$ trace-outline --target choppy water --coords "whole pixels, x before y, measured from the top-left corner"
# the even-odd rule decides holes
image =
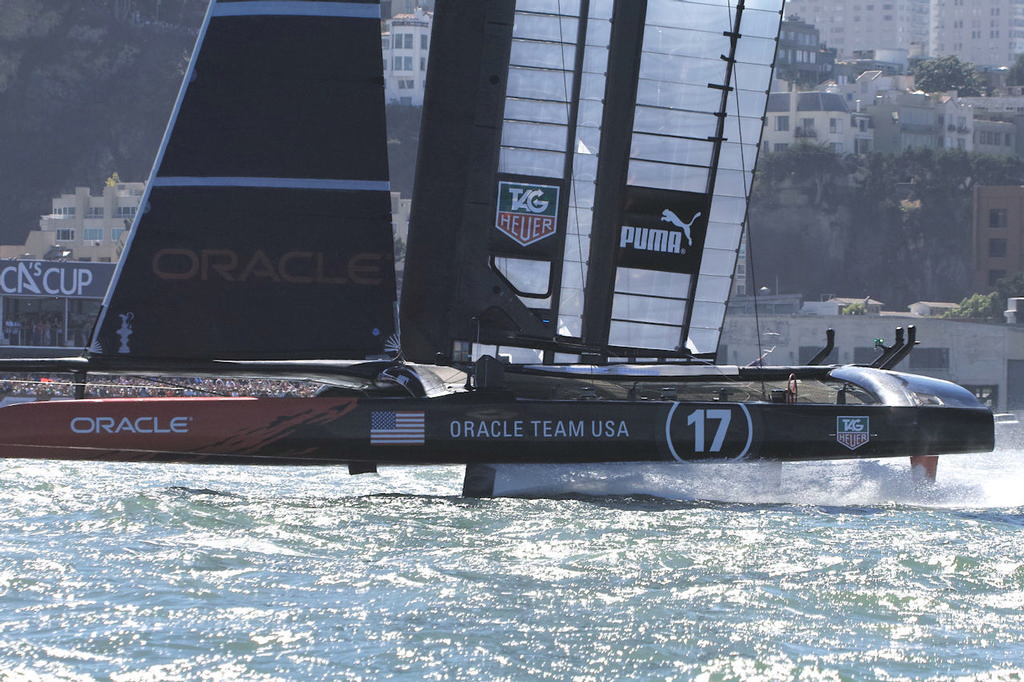
[[[397,469],[351,478],[341,469],[272,469],[0,461],[0,680],[649,680],[1018,680],[1024,676],[1024,449],[1004,450],[988,455],[943,458],[936,487],[914,484],[905,460],[786,465],[780,478],[756,466],[722,465],[640,471],[612,467],[589,489],[596,497],[472,500],[460,498],[460,468]]]

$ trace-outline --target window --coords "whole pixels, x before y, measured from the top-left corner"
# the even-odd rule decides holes
[[[1000,209],[989,209],[989,228],[1006,228],[1008,223],[1007,216],[1007,209],[1004,208]]]
[[[998,403],[998,385],[964,385],[965,388],[970,391],[986,406],[994,410]]]
[[[873,347],[859,346],[854,348],[853,361],[854,364],[866,365],[871,363],[879,357],[882,351]]]
[[[402,71],[402,61],[403,63],[402,57],[396,56],[393,59],[393,71]]]
[[[404,71],[413,71],[413,59],[410,55],[404,58]]]
[[[404,48],[409,49],[413,49],[413,41],[414,37],[413,34],[405,34],[404,39]]]
[[[111,228],[111,239],[113,242],[117,242],[121,236],[127,230],[124,228],[118,228],[114,227],[116,228]]]
[[[780,115],[775,117],[775,131],[789,131],[789,119],[788,115]]]
[[[87,218],[103,218],[103,207],[99,207],[89,206],[87,214]]]
[[[428,48],[428,38],[427,34],[421,34],[421,46],[420,46],[422,50],[427,50]]]
[[[75,239],[74,232],[74,228],[58,228],[56,231],[56,241],[72,241]]]
[[[842,132],[842,119],[836,118],[829,118],[830,133],[836,134]]]
[[[925,348],[917,347],[909,355],[910,369],[929,370],[949,370],[949,348]]]
[[[98,242],[103,240],[104,232],[103,228],[84,228],[83,233],[83,237],[85,241],[90,242],[94,241]]]
[[[1004,238],[993,238],[989,240],[988,249],[990,258],[1002,258],[1006,257],[1007,249],[1007,240]]]
[[[137,211],[137,207],[133,206],[119,206],[116,210],[116,218],[134,218]]]
[[[55,207],[53,211],[52,215],[57,216],[64,218],[70,217],[74,217],[76,213],[75,207],[71,206],[72,207]]]
[[[774,152],[782,152],[789,148],[789,144],[785,143],[776,143],[774,146]]]

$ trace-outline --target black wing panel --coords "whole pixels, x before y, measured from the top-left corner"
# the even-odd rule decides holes
[[[140,358],[209,359],[364,358],[379,355],[395,329],[395,285],[378,4],[370,2],[224,0],[212,3],[147,189],[147,194],[99,321],[91,349],[94,354]]]

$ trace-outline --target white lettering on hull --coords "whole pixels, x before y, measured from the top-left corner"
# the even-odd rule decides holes
[[[454,439],[519,439],[523,438],[546,439],[624,439],[630,436],[627,424],[622,420],[452,420],[449,425],[449,436]]]
[[[184,416],[165,418],[153,416],[143,416],[132,419],[128,417],[76,417],[70,420],[70,428],[73,433],[80,434],[119,434],[124,433],[147,434],[180,434],[189,433],[191,418]]]

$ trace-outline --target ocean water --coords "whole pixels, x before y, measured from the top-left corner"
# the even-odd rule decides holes
[[[342,469],[247,468],[12,461],[0,462],[0,680],[577,680],[1018,680],[1024,678],[1024,449],[1004,446],[991,455],[943,457],[935,486],[914,481],[905,459],[785,465],[777,468],[733,464],[643,468],[609,467],[592,473],[582,495],[534,499],[464,499],[460,467],[398,468],[352,478]]]

